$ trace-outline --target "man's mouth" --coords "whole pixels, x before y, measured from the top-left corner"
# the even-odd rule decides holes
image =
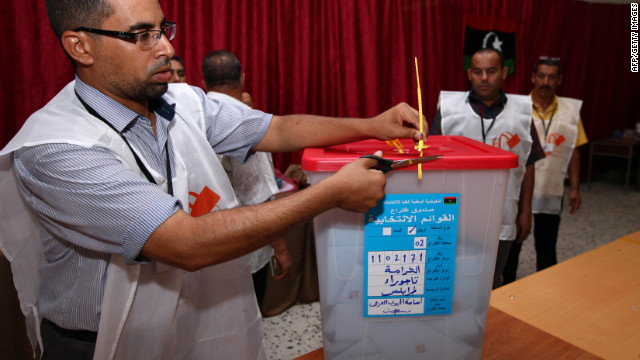
[[[152,76],[162,82],[166,82],[170,81],[171,77],[172,77],[170,69],[171,69],[171,64],[169,58],[164,58],[154,66],[151,70]]]
[[[171,80],[172,75],[170,70],[172,65],[168,59],[165,60],[163,59],[157,63],[151,70],[152,76],[157,79],[163,82],[167,82]]]
[[[161,81],[162,82],[169,82],[171,79],[172,75],[169,67],[162,69],[154,74],[153,77]]]

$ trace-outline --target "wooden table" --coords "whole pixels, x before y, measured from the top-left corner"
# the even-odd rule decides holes
[[[602,359],[640,359],[640,235],[639,231],[497,289],[492,292],[483,348],[483,360],[517,359],[522,360],[555,359],[577,359],[581,360]],[[324,358],[321,347],[295,360],[320,360]]]
[[[508,359],[529,360],[552,359],[591,360],[600,360],[601,358],[582,349],[566,341],[552,335],[502,311],[490,306],[488,316],[482,355],[482,360],[503,360]]]
[[[490,305],[507,314],[602,358],[609,359],[640,359],[640,231],[621,238],[610,243],[497,289],[492,292]]]
[[[489,307],[482,357],[483,360],[503,360],[507,359],[530,360],[553,359],[592,360],[600,360],[602,359],[548,333],[532,326],[493,307]],[[323,349],[319,348],[294,360],[323,360]]]

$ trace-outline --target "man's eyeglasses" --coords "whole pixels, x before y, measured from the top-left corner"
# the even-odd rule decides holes
[[[97,29],[81,27],[74,29],[74,31],[82,31],[100,35],[111,36],[126,40],[134,40],[141,49],[149,49],[155,47],[163,34],[167,37],[170,41],[174,39],[176,32],[176,22],[163,22],[161,26],[161,30],[147,30],[135,33]]]

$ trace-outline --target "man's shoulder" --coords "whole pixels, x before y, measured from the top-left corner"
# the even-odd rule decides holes
[[[54,108],[63,104],[68,103],[74,99],[75,79],[66,85],[43,107],[32,114],[31,117],[36,116],[41,113],[49,109]]]
[[[106,133],[112,132],[110,128],[104,123],[88,113],[74,92],[75,80],[67,85],[52,99],[42,108],[32,114],[2,151],[3,154],[16,150],[23,146],[32,146],[50,143],[67,143],[87,147],[91,146]]]
[[[49,124],[58,124],[54,128],[65,127],[67,132],[76,130],[76,126],[73,125],[73,122],[78,122],[87,123],[87,119],[93,119],[76,94],[75,89],[75,81],[71,81],[62,89],[43,107],[32,114],[25,123],[34,122]],[[92,120],[88,123],[94,123]],[[63,132],[66,130],[60,130]]]
[[[583,100],[567,97],[562,97],[556,96],[558,103],[559,106],[567,106],[573,108],[575,108],[578,112],[583,104]]]
[[[248,106],[241,101],[233,97],[223,93],[212,91],[210,91],[206,93],[207,97],[214,99],[230,103],[243,107],[249,108],[249,106]]]
[[[467,91],[449,90],[442,90],[441,89],[440,94],[448,95],[452,95],[456,94],[461,95],[466,95],[470,92],[468,91]]]
[[[506,101],[506,106],[513,109],[519,109],[518,112],[522,112],[530,115],[532,113],[533,103],[531,97],[528,95],[505,93]]]
[[[465,98],[468,96],[469,92],[467,91],[457,91],[445,90],[441,90],[439,95],[441,98],[446,97],[461,97]]]
[[[455,105],[461,103],[463,103],[467,101],[469,95],[469,91],[454,91],[442,90],[439,95],[439,99],[438,103],[439,107],[443,106],[451,105]]]
[[[505,95],[509,102],[525,102],[530,104],[532,103],[531,96],[529,95],[514,94],[510,93],[505,93]]]

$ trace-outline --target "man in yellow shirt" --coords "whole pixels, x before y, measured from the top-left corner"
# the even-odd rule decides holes
[[[557,264],[556,245],[564,192],[564,180],[568,177],[570,185],[569,202],[570,214],[574,214],[580,207],[581,199],[579,191],[580,159],[578,147],[588,142],[580,117],[581,100],[556,96],[555,90],[562,82],[562,68],[558,58],[541,57],[536,64],[531,78],[534,88],[530,94],[533,105],[532,117],[546,157],[535,163],[535,182],[532,209],[534,220],[533,232],[537,257],[537,271]],[[519,255],[522,242],[512,245],[507,264],[503,272],[504,284],[515,281]]]

